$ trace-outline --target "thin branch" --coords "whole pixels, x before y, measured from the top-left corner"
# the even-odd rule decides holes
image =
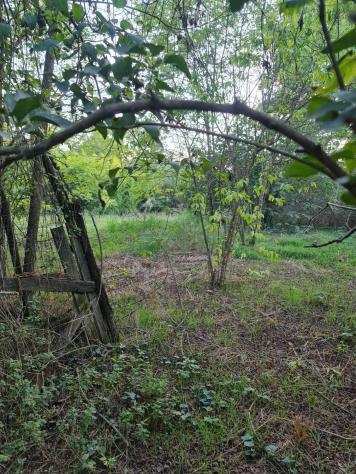
[[[352,211],[356,211],[356,209],[354,207],[342,205],[340,204],[329,202],[326,204],[331,207],[335,207],[338,208]]]
[[[349,237],[356,232],[356,226],[352,228],[347,232],[347,233],[340,237],[321,244],[315,243],[305,246],[307,248],[319,248],[327,246],[335,243],[339,244],[341,243]]]
[[[354,437],[347,437],[340,434],[339,433],[331,432],[330,431],[319,428],[315,428],[322,433],[335,437],[343,439],[343,440],[355,442],[356,440],[356,438]]]
[[[54,147],[65,142],[72,137],[105,120],[111,118],[120,113],[137,113],[145,111],[174,110],[213,112],[245,116],[263,125],[268,129],[273,130],[290,139],[300,146],[308,154],[316,158],[326,169],[328,175],[334,180],[340,180],[343,186],[356,196],[356,185],[349,182],[347,174],[320,146],[307,136],[294,129],[285,123],[265,113],[251,108],[242,102],[236,99],[234,103],[227,103],[221,104],[194,100],[172,99],[160,99],[156,97],[149,100],[141,100],[130,102],[117,102],[106,105],[46,139],[38,142],[34,146],[11,147],[0,148],[0,156],[7,156],[0,164],[0,171],[12,163],[24,159],[30,159],[44,154]]]
[[[326,15],[325,0],[319,0],[319,18],[322,28],[323,33],[325,40],[328,53],[340,88],[344,90],[346,88],[342,74],[340,70],[339,65],[332,46],[332,43],[326,20]]]
[[[315,215],[311,217],[308,223],[306,230],[308,230],[311,226],[315,219],[325,212],[326,210],[330,208],[330,206],[328,202],[324,207],[319,210]]]
[[[240,137],[236,136],[236,135],[210,131],[202,129],[195,127],[188,126],[180,124],[164,123],[160,122],[137,122],[131,128],[136,128],[141,127],[150,126],[183,130],[214,136],[220,138],[245,144],[256,147],[261,150],[266,150],[298,161],[302,161],[298,155],[261,143]]]

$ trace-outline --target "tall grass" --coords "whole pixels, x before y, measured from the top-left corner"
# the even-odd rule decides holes
[[[141,256],[150,257],[169,251],[176,253],[195,251],[202,251],[202,243],[201,234],[198,221],[188,213],[185,212],[173,215],[154,214],[124,217],[111,215],[99,216],[95,219],[100,237],[100,243],[96,235],[96,232],[90,218],[87,221],[95,253],[99,256],[101,244],[103,256],[106,257],[116,253],[124,253]]]
[[[96,255],[100,256],[102,250],[103,257],[107,257],[116,253],[128,254],[149,257],[168,252],[175,253],[205,252],[199,220],[195,216],[187,212],[172,215],[158,214],[127,216],[106,215],[96,217],[96,223],[100,237],[100,242],[97,237],[95,229],[90,218],[87,219],[88,227]],[[319,231],[310,233],[286,234],[265,233],[260,235],[255,246],[242,245],[237,241],[234,250],[234,257],[242,259],[275,262],[283,260],[294,260],[313,263],[324,266],[339,266],[356,267],[356,255],[355,238],[351,237],[340,244],[336,244],[321,248],[309,248],[305,247],[315,242],[325,242],[342,233],[342,231]]]
[[[352,266],[356,266],[356,255],[355,238],[350,238],[339,244],[335,244],[321,248],[310,248],[305,247],[315,242],[321,243],[329,241],[342,233],[341,231],[321,231],[304,234],[300,233],[292,235],[288,234],[265,234],[261,236],[255,247],[247,247],[237,243],[235,247],[235,256],[240,258],[275,261],[286,259],[297,260],[316,263],[323,266],[338,265],[345,263]]]

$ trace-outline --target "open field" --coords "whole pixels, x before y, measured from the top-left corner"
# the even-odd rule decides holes
[[[198,223],[187,213],[171,217],[117,218],[103,216],[97,219],[100,243],[95,238],[95,228],[90,227],[97,256],[102,255],[104,276],[114,307],[120,334],[118,344],[110,346],[83,344],[70,346],[62,355],[51,344],[53,329],[44,322],[43,313],[22,327],[7,316],[0,323],[0,337],[2,346],[1,389],[0,462],[5,472],[67,472],[188,473],[192,472],[239,473],[289,472],[294,473],[350,473],[354,470],[352,451],[355,443],[352,376],[356,305],[355,290],[356,247],[354,239],[320,249],[306,249],[305,243],[328,240],[333,234],[326,232],[287,235],[267,234],[261,237],[254,248],[237,245],[225,289],[213,292],[208,289],[205,259]]]

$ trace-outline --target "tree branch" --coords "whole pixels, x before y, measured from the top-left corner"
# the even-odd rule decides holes
[[[316,143],[308,137],[281,121],[263,112],[253,109],[236,99],[232,104],[221,104],[194,100],[172,99],[161,99],[157,97],[153,100],[141,100],[130,102],[117,102],[106,105],[46,139],[38,142],[34,146],[12,147],[0,148],[0,156],[7,156],[0,163],[0,171],[12,163],[24,159],[29,159],[47,152],[54,147],[65,142],[72,137],[107,119],[111,118],[120,113],[137,113],[145,111],[174,110],[213,112],[245,116],[263,125],[268,129],[273,130],[290,139],[300,146],[306,153],[316,158],[326,170],[328,175],[334,180],[340,180],[343,186],[356,196],[356,185],[349,182],[346,172]]]
[[[347,232],[347,233],[340,237],[321,244],[315,243],[305,246],[307,248],[319,248],[323,247],[336,243],[338,244],[341,243],[349,237],[354,233],[356,232],[356,226],[352,228]]]
[[[266,144],[261,143],[251,140],[236,136],[236,135],[210,131],[202,129],[195,127],[188,126],[180,124],[176,124],[160,122],[138,122],[130,128],[135,128],[148,126],[177,129],[189,131],[217,137],[236,142],[253,146],[262,150],[266,150],[298,161],[302,161],[298,155],[294,154]]]
[[[326,15],[325,0],[319,0],[319,19],[321,24],[324,37],[325,38],[326,46],[330,59],[333,68],[340,88],[344,90],[346,88],[342,74],[339,67],[338,62],[333,49],[331,39],[326,20]]]

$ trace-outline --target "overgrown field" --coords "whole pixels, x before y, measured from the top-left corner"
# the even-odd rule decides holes
[[[352,362],[356,311],[355,284],[356,252],[354,239],[320,249],[305,248],[306,243],[327,241],[333,234],[324,232],[287,235],[267,234],[260,237],[254,248],[237,245],[225,289],[213,292],[209,290],[199,222],[186,213],[171,217],[160,216],[117,218],[105,216],[96,219],[101,241],[96,240],[96,231],[88,220],[98,258],[102,255],[105,280],[114,305],[120,336],[117,344],[108,346],[79,341],[61,351],[51,320],[57,311],[64,311],[60,301],[54,302],[49,310],[38,304],[38,313],[24,325],[17,321],[15,307],[1,312],[0,449],[0,470],[7,472],[67,472],[188,473],[192,472],[241,473],[287,472],[294,473],[350,473],[354,470],[352,451],[356,439],[353,430]]]

